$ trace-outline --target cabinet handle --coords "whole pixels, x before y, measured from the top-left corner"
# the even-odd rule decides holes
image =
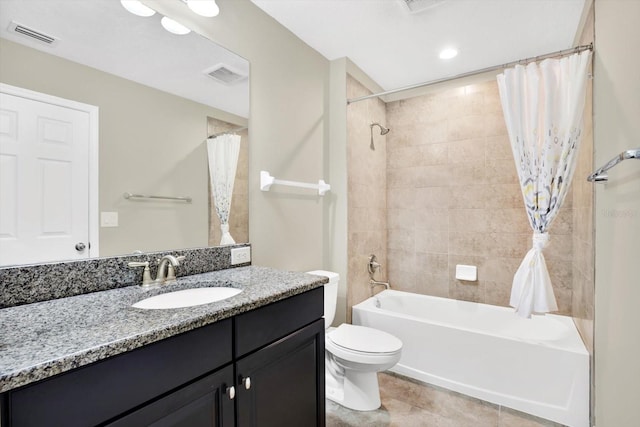
[[[243,383],[246,390],[249,390],[251,387],[251,382],[250,377],[247,377],[243,379],[242,382]]]
[[[230,400],[233,400],[235,397],[235,387],[233,386],[226,388],[225,392],[229,397]]]

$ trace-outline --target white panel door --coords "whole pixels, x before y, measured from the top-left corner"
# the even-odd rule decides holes
[[[90,120],[87,112],[7,94],[0,92],[0,265],[8,265],[69,259],[81,259],[89,256],[89,154]]]

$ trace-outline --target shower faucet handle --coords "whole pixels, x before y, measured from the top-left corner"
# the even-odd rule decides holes
[[[382,270],[382,266],[381,264],[377,262],[377,256],[373,254],[369,256],[368,269],[369,275],[370,273],[371,278],[373,278],[373,276],[377,270]]]

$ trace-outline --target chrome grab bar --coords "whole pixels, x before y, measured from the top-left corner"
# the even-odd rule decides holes
[[[640,159],[640,147],[635,149],[627,150],[621,153],[612,159],[603,166],[591,174],[587,179],[590,182],[608,182],[608,176],[605,172],[618,164],[624,160],[631,159]]]

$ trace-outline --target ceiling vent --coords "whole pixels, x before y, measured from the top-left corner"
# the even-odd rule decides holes
[[[411,13],[418,13],[431,8],[440,5],[447,0],[401,0],[408,8]]]
[[[208,69],[204,71],[205,74],[215,80],[226,85],[232,85],[237,83],[247,78],[247,75],[225,64],[217,64],[217,65]]]
[[[60,40],[55,37],[33,29],[25,26],[21,24],[11,21],[8,30],[12,33],[16,33],[24,37],[27,37],[31,39],[40,43],[52,46],[56,44]]]

